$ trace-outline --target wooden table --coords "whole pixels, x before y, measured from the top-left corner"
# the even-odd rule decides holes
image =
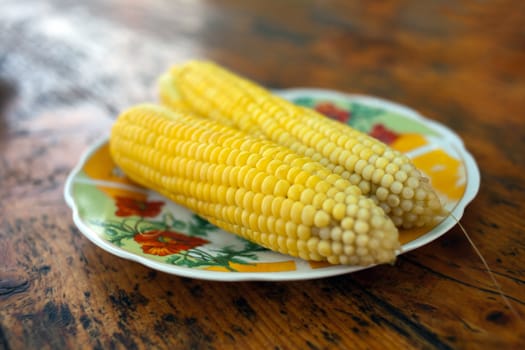
[[[384,349],[388,348],[459,349],[525,349],[525,214],[525,60],[525,3],[507,0],[483,1],[393,1],[387,2],[333,1],[129,1],[1,0],[0,9],[0,191],[0,349],[123,348],[231,349]],[[89,242],[74,225],[63,197],[64,181],[85,148],[108,129],[120,109],[155,96],[154,79],[171,64],[195,57],[212,59],[271,88],[310,86],[378,96],[411,106],[423,114],[450,127],[461,136],[481,167],[481,189],[461,221],[492,269],[514,312],[507,306],[461,230],[457,226],[435,242],[400,257],[394,266],[382,266],[352,274],[317,280],[286,282],[209,282],[165,274],[113,256]]]

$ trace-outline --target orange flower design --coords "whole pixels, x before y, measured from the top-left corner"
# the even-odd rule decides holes
[[[164,202],[158,201],[144,201],[126,197],[121,197],[117,196],[116,199],[116,203],[117,209],[115,215],[122,217],[131,216],[135,215],[143,217],[153,217],[157,216],[160,212]]]
[[[315,105],[315,110],[324,115],[332,119],[338,120],[343,123],[347,123],[350,118],[350,113],[346,110],[342,109],[338,107],[332,103],[328,102],[323,102]]]
[[[388,145],[389,145],[395,141],[399,136],[399,134],[389,129],[382,124],[376,124],[374,125],[373,125],[372,129],[369,133],[369,135],[379,140]]]
[[[147,254],[163,256],[174,254],[200,246],[210,242],[206,240],[198,237],[187,236],[178,232],[157,230],[153,230],[145,233],[135,235],[134,240],[141,245],[142,251]]]

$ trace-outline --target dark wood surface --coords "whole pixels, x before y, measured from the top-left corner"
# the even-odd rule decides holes
[[[525,184],[525,3],[518,1],[313,1],[130,1],[0,0],[0,283],[0,349],[122,348],[237,349],[514,349],[525,348]],[[253,282],[231,283],[209,282],[168,275],[113,256],[90,243],[76,228],[63,198],[64,181],[85,148],[102,134],[106,134],[119,109],[155,97],[154,79],[172,63],[195,57],[212,59],[273,88],[308,86],[374,95],[411,106],[423,114],[452,128],[460,135],[480,166],[482,181],[478,197],[468,206],[462,222],[492,269],[514,312],[505,304],[481,262],[458,227],[431,244],[400,257],[394,266],[382,266],[349,275],[301,282]]]

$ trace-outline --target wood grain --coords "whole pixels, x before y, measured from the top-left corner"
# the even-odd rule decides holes
[[[525,36],[523,29],[525,7],[521,2],[419,1],[364,2],[354,1],[290,1],[284,2],[96,0],[83,4],[64,0],[30,1],[2,0],[0,32],[0,349],[151,348],[211,349],[374,349],[397,348],[440,349],[517,349],[525,347],[525,248],[522,235],[525,230],[524,208],[525,139]],[[486,259],[517,315],[509,310],[462,232],[456,227],[435,242],[400,257],[394,266],[382,266],[350,275],[300,282],[262,282],[218,283],[171,276],[116,257],[92,245],[76,228],[63,198],[64,181],[86,146],[107,132],[119,110],[134,103],[156,99],[154,83],[159,73],[175,62],[194,57],[210,58],[270,87],[312,86],[375,95],[405,104],[457,131],[480,165],[482,184],[478,196],[468,207],[461,222]]]

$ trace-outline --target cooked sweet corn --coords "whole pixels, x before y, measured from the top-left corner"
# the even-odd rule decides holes
[[[160,76],[158,80],[159,89],[160,93],[160,102],[175,109],[180,110],[190,111],[192,109],[184,101],[178,93],[176,85],[172,82],[174,82],[174,77],[167,73]]]
[[[318,162],[358,187],[366,195],[373,199],[391,218],[396,226],[406,228],[423,226],[435,222],[443,212],[440,201],[428,181],[412,163],[408,157],[377,140],[348,126],[328,118],[313,110],[296,106],[289,102],[272,94],[263,88],[224,69],[210,62],[191,61],[180,66],[176,66],[168,73],[172,80],[171,86],[191,109],[204,116],[221,121],[228,119],[238,128],[252,134],[263,135],[269,139]]]
[[[360,189],[311,159],[297,154],[287,148],[267,140],[261,140],[236,129],[230,128],[211,120],[203,119],[155,105],[141,105],[130,109],[121,114],[113,126],[110,139],[110,152],[117,165],[133,180],[162,194],[197,213],[219,227],[279,252],[306,259],[333,263],[366,265],[393,261],[399,246],[397,229],[382,209],[369,198],[362,196]]]

